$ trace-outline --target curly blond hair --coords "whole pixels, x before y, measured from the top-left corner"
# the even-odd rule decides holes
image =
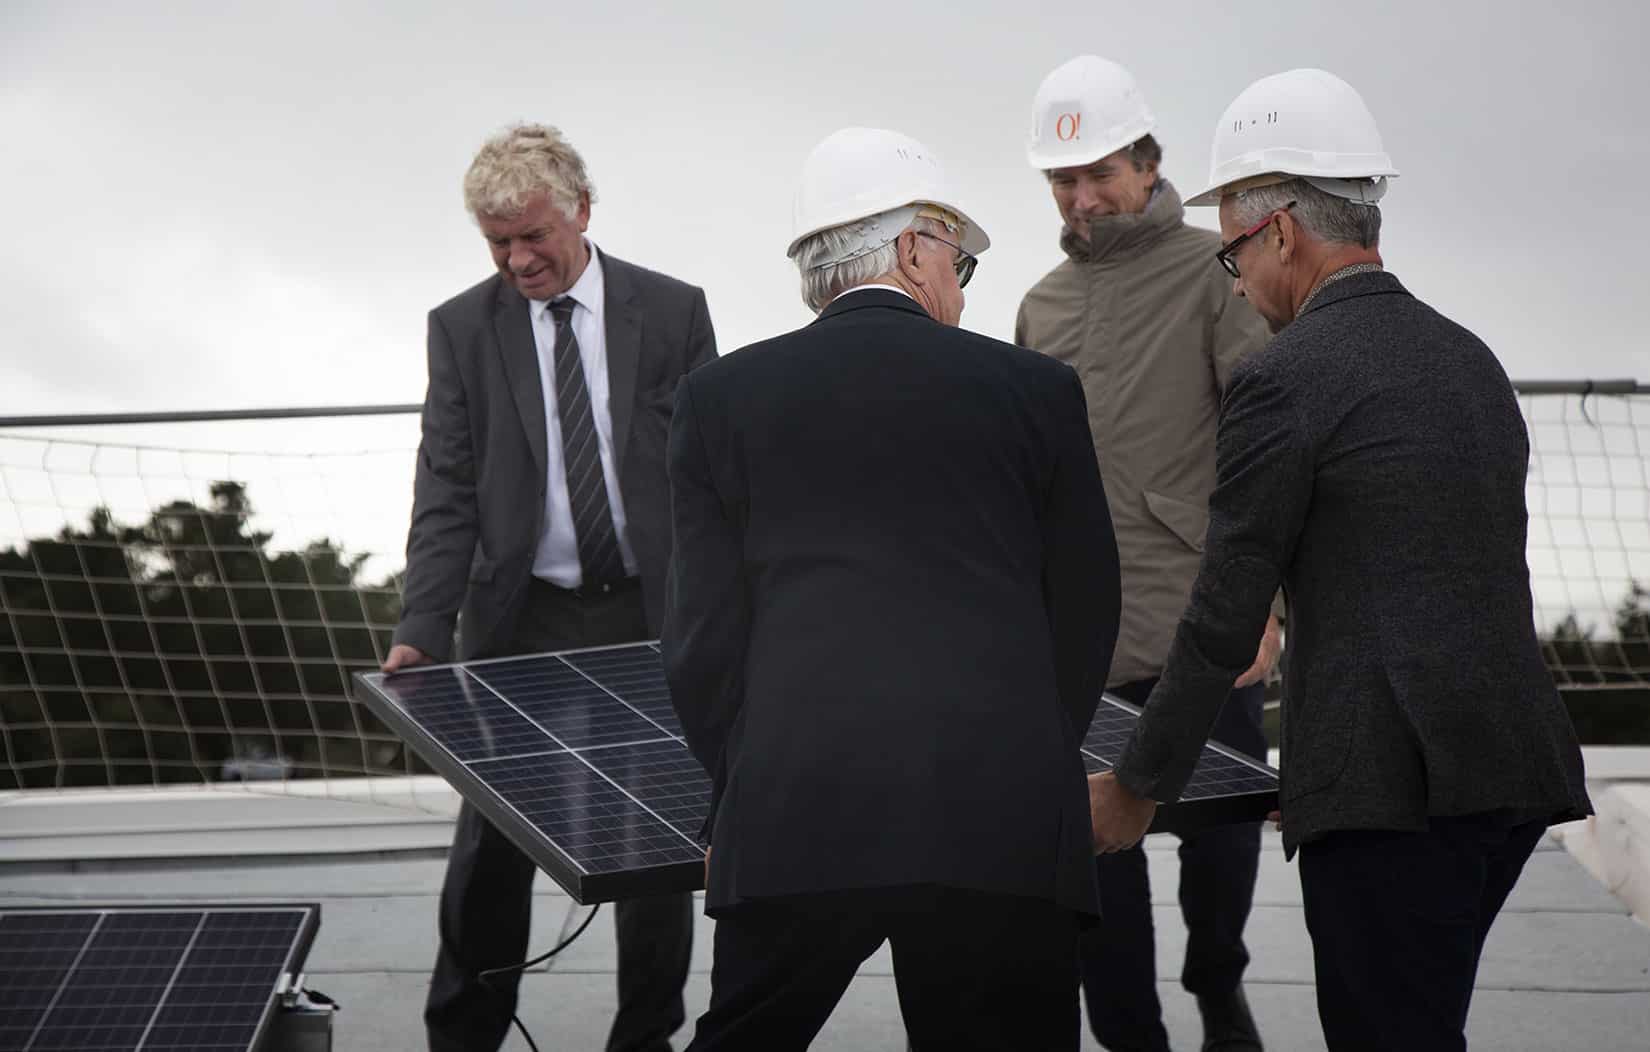
[[[528,199],[539,192],[547,193],[552,203],[570,219],[576,214],[582,198],[594,203],[597,195],[582,158],[556,127],[541,124],[519,123],[506,128],[485,142],[464,177],[465,208],[475,217],[515,218],[525,209]]]

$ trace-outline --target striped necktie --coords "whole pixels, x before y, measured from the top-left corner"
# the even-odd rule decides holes
[[[548,305],[557,328],[553,356],[565,476],[575,530],[584,588],[613,584],[626,576],[613,521],[589,391],[572,320],[575,301],[565,297]]]

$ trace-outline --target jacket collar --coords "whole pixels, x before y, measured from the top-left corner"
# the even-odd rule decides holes
[[[615,464],[623,465],[636,389],[644,322],[638,295],[636,268],[611,255],[603,254],[603,307],[609,387],[609,407]],[[540,474],[547,470],[547,440],[544,391],[540,379],[537,345],[533,335],[528,300],[503,280],[495,277],[498,284],[493,321],[498,344],[516,407]]]
[[[914,299],[900,292],[873,288],[854,291],[833,300],[818,316],[814,324],[850,312],[868,308],[879,307],[893,308],[928,319],[929,315]]]
[[[1072,260],[1079,263],[1094,263],[1114,261],[1136,254],[1184,224],[1184,207],[1181,197],[1169,181],[1160,177],[1144,212],[1109,216],[1091,223],[1091,238],[1086,243],[1067,227],[1062,228],[1060,246]]]
[[[1369,295],[1392,294],[1411,295],[1390,272],[1382,271],[1371,273],[1357,274],[1324,285],[1306,311],[1296,319],[1319,311],[1328,305],[1350,299]]]

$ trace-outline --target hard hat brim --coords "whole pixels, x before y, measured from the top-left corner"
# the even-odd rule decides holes
[[[915,204],[930,204],[954,213],[962,223],[964,232],[959,244],[963,251],[973,256],[978,256],[990,247],[990,239],[983,229],[962,210],[953,204],[935,200],[899,202],[864,214],[846,214],[818,224],[798,235],[788,245],[786,251],[787,258],[793,257],[799,245],[808,238],[825,230],[867,218],[872,215]]]
[[[1349,178],[1345,176],[1328,176],[1318,172],[1300,172],[1281,170],[1251,174],[1236,178],[1225,179],[1182,202],[1187,207],[1218,206],[1223,198],[1229,194],[1273,183],[1295,179],[1318,178]],[[1388,179],[1395,178],[1400,174],[1389,164],[1384,166],[1386,170],[1360,175],[1356,178],[1377,178]]]

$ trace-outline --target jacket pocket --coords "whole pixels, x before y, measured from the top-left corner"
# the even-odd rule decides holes
[[[1292,705],[1286,698],[1282,715],[1281,753],[1285,758],[1286,773],[1280,786],[1280,801],[1285,804],[1329,787],[1341,778],[1350,755],[1352,742],[1362,706],[1355,700],[1338,699],[1339,704],[1321,698]]]
[[[1198,553],[1203,553],[1209,518],[1207,507],[1146,490],[1144,494],[1148,508],[1154,517],[1192,550]]]

